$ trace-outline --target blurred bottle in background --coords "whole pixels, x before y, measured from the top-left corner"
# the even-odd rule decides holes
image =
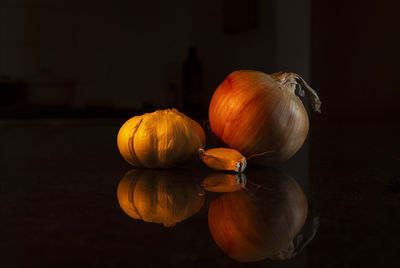
[[[179,94],[177,85],[176,81],[170,81],[168,82],[167,97],[167,107],[170,108],[175,108],[179,109],[180,107],[179,98]]]
[[[197,56],[197,52],[195,47],[190,47],[188,51],[188,55],[184,62],[183,67],[183,72],[182,76],[183,84],[182,92],[183,98],[183,111],[189,116],[200,118],[205,117],[207,113],[206,105],[204,103],[205,99],[204,95],[203,80],[203,68],[201,62]]]

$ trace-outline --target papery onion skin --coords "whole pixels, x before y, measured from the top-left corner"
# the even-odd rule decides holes
[[[120,129],[117,138],[117,143],[120,153],[128,163],[136,167],[159,168],[171,168],[181,165],[190,158],[194,158],[197,154],[198,149],[205,145],[205,134],[201,126],[196,122],[175,109],[167,109],[165,110],[158,110],[152,113],[148,113],[140,116],[136,116],[126,121]]]
[[[212,132],[220,141],[224,145],[237,150],[248,158],[259,154],[263,156],[251,158],[248,162],[262,164],[275,164],[286,160],[293,156],[302,146],[307,136],[309,127],[309,119],[301,100],[296,95],[296,81],[300,78],[301,84],[306,83],[298,75],[290,73],[282,73],[270,75],[258,71],[242,70],[232,73],[221,83],[212,96],[209,109],[209,119]],[[314,98],[313,107],[319,111],[320,101],[311,87],[312,93],[308,93]]]
[[[146,222],[159,223],[167,227],[173,226],[197,213],[203,205],[205,200],[203,190],[190,179],[193,179],[193,174],[179,170],[162,170],[140,169],[136,168],[124,174],[125,175],[118,185],[117,192],[118,201],[122,210],[133,219],[142,220]]]
[[[306,197],[303,191],[296,181],[285,174],[278,171],[266,171],[264,177],[259,178],[260,184],[254,184],[254,175],[259,176],[250,172],[246,172],[248,180],[245,189],[230,193],[226,193],[211,201],[209,206],[208,221],[211,235],[216,243],[230,258],[242,262],[250,262],[259,261],[268,258],[272,259],[283,250],[287,249],[289,245],[294,238],[300,231],[305,222],[308,212],[308,206]]]

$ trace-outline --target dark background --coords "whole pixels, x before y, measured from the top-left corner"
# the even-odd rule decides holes
[[[88,0],[82,1],[12,0],[1,0],[0,57],[0,109],[2,117],[69,116],[97,116],[114,116],[118,110],[150,110],[175,106],[183,108],[182,68],[190,46],[197,47],[197,55],[203,67],[203,79],[202,96],[203,103],[208,103],[212,93],[222,80],[231,72],[238,69],[254,69],[266,72],[288,71],[298,73],[311,83],[320,95],[323,102],[323,121],[398,121],[397,99],[399,95],[397,77],[399,57],[398,19],[397,12],[399,6],[388,1],[351,1],[345,4],[332,1],[185,1],[181,0],[165,2]],[[176,93],[168,92],[171,85],[176,88]]]
[[[161,1],[109,1],[105,0],[67,1],[3,1],[1,16],[1,73],[5,84],[1,88],[2,99],[10,98],[2,101],[2,115],[11,117],[22,116],[53,116],[57,113],[61,116],[97,116],[92,110],[101,111],[101,116],[113,116],[118,110],[149,111],[170,106],[168,89],[172,83],[179,93],[177,106],[182,109],[183,95],[183,64],[188,55],[188,48],[194,45],[197,49],[197,56],[203,67],[203,85],[201,97],[206,107],[214,90],[231,71],[239,69],[256,69],[271,73],[280,70],[292,70],[309,77],[310,67],[310,7],[310,2],[298,3],[288,8],[274,1],[187,1],[181,0],[165,2]],[[287,20],[288,12],[293,13],[296,28],[291,30]],[[8,90],[10,81],[18,85]],[[293,62],[285,51],[297,59]],[[282,33],[289,30],[291,36]],[[15,93],[20,86],[19,94]],[[286,40],[292,44],[286,45]]]
[[[157,109],[176,107],[184,111],[183,67],[189,47],[196,46],[198,59],[202,65],[201,112],[193,116],[203,121],[213,91],[230,72],[239,69],[253,69],[271,73],[281,71],[299,73],[317,91],[322,101],[322,115],[310,112],[311,126],[308,140],[299,153],[286,163],[294,177],[302,182],[311,204],[311,214],[321,216],[321,225],[317,235],[298,262],[308,267],[400,267],[398,261],[400,166],[399,84],[400,46],[399,30],[400,26],[399,5],[392,1],[375,1],[247,0],[190,1],[66,0],[0,0],[0,115],[3,128],[2,133],[0,175],[11,178],[7,185],[19,185],[13,178],[39,176],[42,166],[50,165],[46,185],[53,183],[61,164],[54,159],[63,159],[64,189],[77,190],[67,183],[74,174],[89,176],[98,163],[103,163],[104,169],[95,172],[104,177],[103,184],[108,186],[105,174],[113,174],[113,166],[120,168],[123,164],[113,144],[118,126],[132,116]],[[16,211],[3,205],[5,215],[19,215],[20,203],[9,202]],[[38,185],[32,182],[22,183],[24,191],[33,195],[32,189],[41,193]],[[80,166],[73,157],[86,157]],[[98,129],[104,136],[91,134],[92,129]],[[34,195],[33,203],[41,198],[44,194]],[[109,192],[99,184],[99,192]],[[39,222],[32,213],[30,220]],[[11,192],[3,198],[15,196]],[[26,228],[22,222],[18,230]]]

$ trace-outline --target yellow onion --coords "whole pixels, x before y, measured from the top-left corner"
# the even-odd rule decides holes
[[[129,216],[134,219],[142,220],[146,222],[160,223],[166,226],[173,226],[197,213],[203,205],[205,197],[202,189],[192,181],[193,175],[182,171],[166,170],[134,169],[125,174],[123,178],[120,182],[117,189],[117,196],[121,209]]]
[[[274,259],[291,255],[282,253],[290,249],[294,238],[300,231],[305,222],[308,211],[307,199],[302,189],[294,179],[276,170],[246,171],[247,183],[245,189],[229,193],[225,193],[210,202],[208,217],[210,232],[217,245],[231,258],[241,262],[259,261],[268,258]]]
[[[179,165],[197,154],[198,149],[204,146],[205,142],[205,135],[201,126],[196,122],[175,109],[168,109],[164,110],[158,110],[152,113],[147,113],[143,115],[134,117],[125,122],[119,131],[117,139],[118,148],[121,154],[128,163],[136,167],[159,168],[171,168]]]
[[[212,97],[209,109],[209,119],[212,132],[220,141],[224,145],[237,150],[252,162],[262,164],[272,164],[287,160],[298,151],[306,139],[309,127],[309,121],[307,113],[300,99],[297,95],[304,96],[306,91],[314,110],[319,111],[321,103],[315,91],[309,87],[305,81],[298,75],[293,73],[277,73],[269,75],[259,71],[243,70],[231,73],[217,88]]]
[[[246,177],[244,173],[234,173],[236,174],[217,172],[219,173],[213,173],[208,175],[201,183],[201,185],[205,191],[214,192],[232,192],[237,191],[245,187],[246,183]]]

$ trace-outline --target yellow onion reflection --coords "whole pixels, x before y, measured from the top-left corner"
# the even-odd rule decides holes
[[[205,191],[214,192],[232,192],[237,191],[245,187],[246,183],[246,177],[244,173],[230,173],[216,172],[209,175],[202,181],[201,185]]]
[[[147,222],[160,223],[166,226],[173,226],[177,223],[186,219],[198,212],[204,203],[204,195],[201,190],[193,181],[193,177],[184,171],[170,170],[133,169],[125,174],[118,187],[117,192],[118,200],[121,208],[126,214],[135,219],[139,219]]]
[[[259,261],[267,258],[280,259],[290,256],[284,253],[294,246],[292,241],[304,225],[308,211],[307,199],[300,185],[293,179],[280,171],[269,169],[261,169],[246,172],[247,181],[246,188],[239,191],[223,194],[210,203],[208,218],[210,231],[217,245],[231,258],[242,262]]]

